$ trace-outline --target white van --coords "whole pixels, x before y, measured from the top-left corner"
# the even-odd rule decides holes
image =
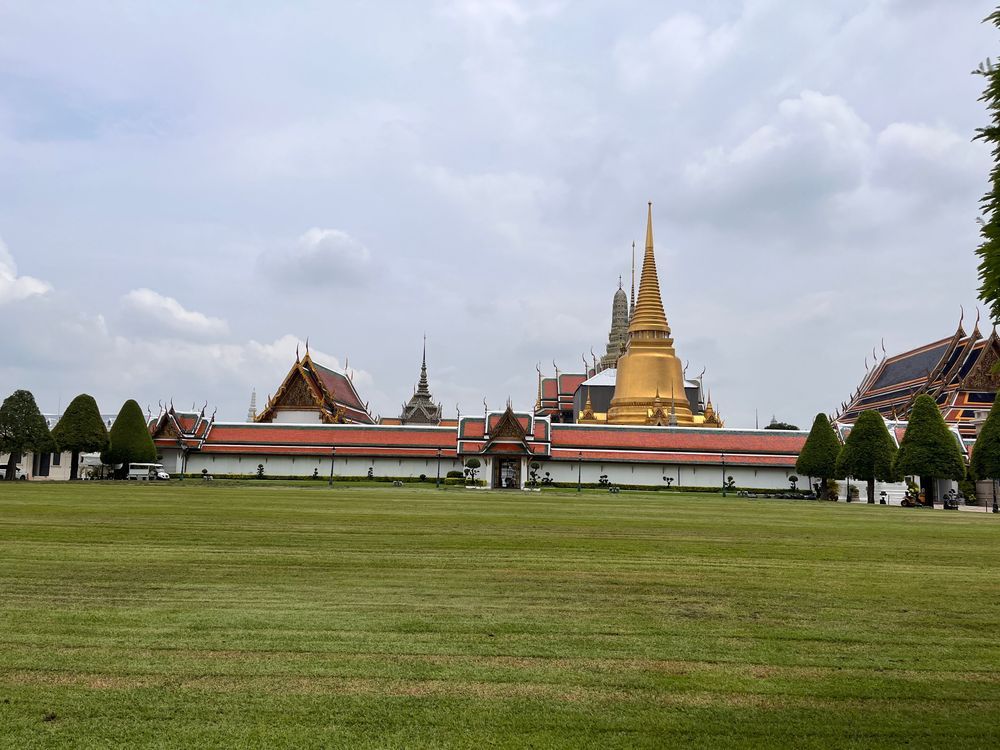
[[[16,479],[21,480],[26,480],[27,476],[26,474],[20,465],[16,465],[15,470],[15,475]],[[6,477],[6,471],[7,467],[5,463],[4,465],[0,466],[0,480],[4,480]]]
[[[163,470],[163,464],[145,463],[130,463],[128,470],[127,479],[140,481],[169,480],[170,478],[169,474]]]

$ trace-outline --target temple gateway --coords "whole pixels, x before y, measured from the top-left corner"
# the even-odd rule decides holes
[[[258,414],[253,404],[246,422],[222,422],[201,412],[165,408],[149,425],[165,466],[174,473],[226,475],[373,477],[434,480],[450,471],[462,471],[473,457],[479,461],[477,476],[495,489],[518,489],[536,483],[596,483],[632,486],[786,488],[807,433],[725,428],[703,386],[703,375],[688,379],[664,311],[656,265],[651,204],[647,207],[645,244],[638,295],[633,278],[631,301],[620,284],[613,298],[611,327],[606,353],[579,372],[543,377],[539,368],[534,409],[518,410],[509,402],[505,408],[446,420],[431,393],[425,340],[417,385],[397,418],[374,418],[348,372],[339,372],[314,361],[307,347]]]

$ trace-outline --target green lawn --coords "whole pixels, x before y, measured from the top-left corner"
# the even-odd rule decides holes
[[[186,483],[165,485],[0,483],[0,745],[7,747],[468,747],[900,747],[1000,747],[1000,517],[978,514],[794,501],[751,501],[700,495],[558,492],[510,494],[416,488]]]

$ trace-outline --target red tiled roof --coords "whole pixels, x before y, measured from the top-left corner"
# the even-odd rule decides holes
[[[542,378],[542,400],[555,400],[558,395],[558,387],[555,378]]]
[[[484,437],[484,420],[481,418],[465,418],[461,419],[460,436],[463,439],[470,438],[475,439]]]
[[[277,455],[295,455],[331,457],[330,446],[301,445],[219,445],[206,444],[202,450],[205,454]],[[381,456],[393,458],[437,458],[437,448],[418,448],[382,447],[336,446],[336,456]],[[457,455],[455,449],[441,449],[441,457],[453,458]]]
[[[312,363],[316,375],[327,391],[340,405],[364,412],[364,406],[347,376],[313,362]]]
[[[548,420],[536,419],[534,421],[534,427],[533,436],[536,441],[547,441],[549,438],[549,424]]]
[[[586,374],[563,374],[559,376],[559,395],[572,396],[582,383],[588,379]]]
[[[175,412],[174,417],[178,426],[183,433],[191,433],[195,426],[198,418],[197,414],[180,413]]]
[[[517,421],[521,428],[525,433],[529,433],[531,426],[531,416],[523,413],[514,413]],[[489,424],[491,433],[495,429],[500,420],[504,415],[501,413],[491,413],[489,416]]]
[[[554,424],[551,430],[552,450],[559,448],[579,448],[634,449],[652,451],[672,451],[749,453],[798,454],[805,442],[808,433],[780,431],[775,430],[745,431],[705,428],[674,429],[659,427],[641,428],[635,427],[619,428],[613,427]]]
[[[279,423],[239,423],[235,424],[217,424],[213,426],[205,446],[205,450],[222,445],[303,445],[320,446],[324,448],[348,446],[447,449],[455,450],[456,434],[454,429],[413,426],[391,427],[340,425],[291,425]]]

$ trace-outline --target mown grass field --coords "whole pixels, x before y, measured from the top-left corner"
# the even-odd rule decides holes
[[[990,515],[871,506],[657,494],[564,492],[509,494],[415,488],[187,484],[0,484],[0,745],[7,747],[343,747],[348,748],[491,747],[998,747],[1000,741],[1000,518]]]

